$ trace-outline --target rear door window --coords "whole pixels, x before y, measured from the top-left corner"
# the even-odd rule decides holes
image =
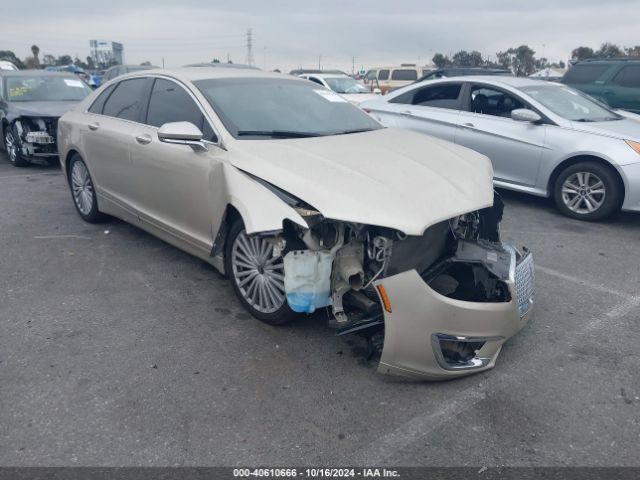
[[[564,76],[562,82],[568,84],[586,84],[593,83],[601,77],[609,68],[610,64],[590,64],[582,64],[576,65],[569,69]]]
[[[462,83],[448,83],[437,85],[424,87],[409,91],[391,100],[390,103],[394,103],[450,109],[459,109],[459,99],[462,87]]]
[[[389,70],[387,69],[382,69],[384,70],[380,70],[378,74],[378,80],[385,81],[389,79]]]
[[[136,78],[138,79],[125,80],[117,84],[114,91],[109,97],[104,105],[103,114],[125,120],[135,121],[139,121],[143,103],[146,99],[147,87],[148,78]]]
[[[395,69],[392,73],[391,80],[396,81],[417,81],[417,70],[413,69]]]
[[[640,64],[636,65],[627,65],[623,67],[613,79],[613,83],[620,86],[632,88],[640,88]]]

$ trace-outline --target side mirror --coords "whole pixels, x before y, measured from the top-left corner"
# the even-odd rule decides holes
[[[180,145],[188,145],[195,151],[208,151],[207,147],[202,141],[203,134],[200,129],[190,122],[170,122],[162,125],[157,132],[158,138],[161,142]]]
[[[514,120],[523,122],[536,123],[542,120],[541,116],[537,113],[531,110],[527,109],[516,109],[511,111],[511,118]]]

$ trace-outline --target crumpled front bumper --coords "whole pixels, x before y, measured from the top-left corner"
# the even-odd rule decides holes
[[[383,284],[392,312],[385,311],[385,328],[384,345],[378,371],[384,374],[396,375],[425,380],[442,380],[466,375],[489,369],[494,366],[503,344],[526,324],[532,313],[532,307],[535,294],[533,258],[529,253],[512,266],[512,272],[509,279],[505,280],[511,295],[510,302],[482,303],[457,300],[443,296],[432,289],[414,269],[386,278],[375,284]],[[443,356],[440,346],[442,342],[485,342],[470,361],[457,364],[449,364]]]

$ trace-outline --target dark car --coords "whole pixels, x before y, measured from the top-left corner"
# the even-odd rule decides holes
[[[155,69],[159,68],[158,66],[148,65],[116,65],[106,70],[102,79],[102,83],[104,83],[115,78],[125,74],[139,71],[151,69]]]
[[[513,73],[507,69],[492,68],[472,67],[448,67],[446,68],[436,69],[418,79],[416,83],[424,81],[442,78],[479,75],[485,76],[489,75],[494,76],[513,76]]]
[[[591,59],[578,62],[566,72],[561,82],[585,93],[605,103],[615,109],[621,109],[640,114],[640,58],[633,58]]]
[[[0,71],[0,137],[3,141],[2,144],[12,164],[18,167],[26,166],[29,162],[40,163],[48,163],[56,160],[58,155],[56,141],[58,119],[92,92],[88,85],[73,74],[38,70],[24,70],[22,71]]]

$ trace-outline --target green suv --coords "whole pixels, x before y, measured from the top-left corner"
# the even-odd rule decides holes
[[[567,71],[562,80],[563,83],[581,91],[607,104],[612,108],[625,110],[640,114],[640,58],[634,58],[593,59],[581,61],[576,64]]]

